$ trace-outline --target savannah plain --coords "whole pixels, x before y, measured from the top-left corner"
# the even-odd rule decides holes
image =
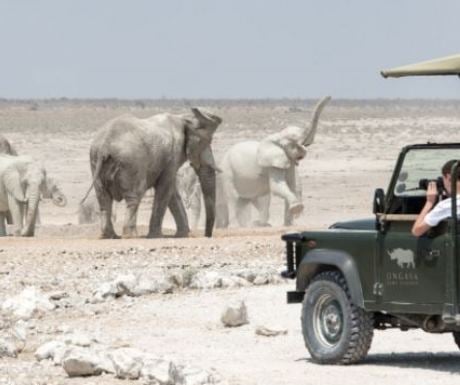
[[[203,238],[203,225],[188,238],[98,240],[99,225],[79,225],[77,219],[78,204],[91,183],[88,150],[96,129],[112,117],[127,113],[142,117],[165,111],[182,114],[192,105],[203,106],[224,119],[212,143],[217,162],[231,144],[250,139],[260,139],[291,124],[299,125],[308,124],[315,100],[219,101],[78,101],[66,100],[18,102],[0,100],[0,132],[10,140],[18,152],[44,162],[49,175],[56,178],[68,200],[68,205],[61,209],[44,200],[40,206],[42,224],[34,238],[0,238],[0,303],[32,285],[44,293],[61,292],[62,298],[56,302],[56,309],[27,322],[27,344],[18,358],[0,358],[0,384],[142,384],[141,380],[120,380],[110,374],[81,378],[69,378],[62,368],[47,360],[37,361],[33,355],[37,347],[69,330],[86,333],[115,346],[129,346],[161,356],[176,357],[204,369],[213,369],[229,384],[253,385],[310,384],[423,384],[451,384],[460,382],[460,354],[450,334],[438,335],[415,331],[376,331],[368,357],[361,364],[350,366],[321,366],[313,364],[303,343],[300,324],[300,305],[286,305],[285,292],[293,288],[294,282],[275,280],[262,285],[206,289],[178,289],[168,294],[152,294],[136,297],[124,296],[113,300],[94,303],[90,300],[97,286],[122,274],[193,269],[199,271],[227,272],[239,269],[281,271],[284,266],[284,245],[280,238],[283,233],[303,229],[322,229],[339,220],[370,217],[374,188],[387,186],[400,148],[407,144],[431,142],[460,142],[460,101],[333,100],[323,110],[315,141],[298,168],[303,186],[304,211],[291,229],[282,227],[282,201],[272,198],[271,228],[241,228],[217,229],[212,239]],[[226,304],[235,299],[245,300],[250,323],[240,327],[226,328],[220,323],[220,315]],[[152,197],[146,197],[139,212],[139,233],[145,235]],[[258,325],[285,330],[287,334],[271,337],[256,335],[255,330]],[[171,217],[167,216],[164,224],[165,232],[172,235],[174,227]],[[121,227],[123,208],[123,203],[117,207],[117,231]]]

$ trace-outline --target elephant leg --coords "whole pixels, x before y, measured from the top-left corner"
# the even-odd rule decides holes
[[[251,212],[249,204],[252,203],[250,199],[238,197],[236,201],[235,207],[236,215],[237,220],[240,227],[246,227],[249,225],[251,218]]]
[[[36,219],[35,224],[39,226],[40,224],[41,226],[41,220],[39,208],[37,208],[36,213]]]
[[[255,198],[252,202],[258,211],[259,213],[259,218],[257,221],[253,222],[254,226],[262,227],[266,227],[270,226],[269,221],[270,195],[271,194],[267,194],[262,196]]]
[[[226,185],[229,184],[225,182],[225,178],[221,175],[217,175],[216,180],[216,228],[227,228],[229,225],[229,216],[228,199],[226,191]]]
[[[171,199],[171,198],[175,191],[175,174],[173,170],[168,173],[162,175],[157,181],[155,188],[155,192],[149,226],[149,230],[147,238],[157,238],[162,236],[162,225],[165,213]]]
[[[136,226],[138,209],[142,196],[135,194],[131,194],[124,197],[126,204],[126,208],[125,219],[123,229],[123,237],[128,238],[137,237],[137,231]]]
[[[187,214],[181,198],[179,193],[175,190],[171,198],[168,206],[174,218],[176,224],[177,230],[175,236],[178,237],[187,237],[190,231],[188,223]]]
[[[287,184],[291,191],[295,192],[298,201],[302,202],[302,185],[299,177],[297,167],[292,167],[287,170]],[[284,225],[289,226],[293,225],[295,216],[289,206],[289,203],[286,199],[284,202]]]
[[[287,203],[288,207],[288,211],[293,215],[298,215],[302,212],[304,207],[302,203],[296,195],[294,191],[292,191],[286,179],[286,171],[281,169],[276,168],[272,168],[269,172],[269,176],[270,190],[273,194],[279,197],[284,199]]]
[[[10,194],[8,194],[8,203],[9,209],[11,214],[14,227],[14,229],[13,234],[16,236],[20,235],[23,227],[23,218],[24,214],[22,205]]]
[[[196,191],[194,192],[190,202],[191,218],[191,228],[195,231],[198,227],[200,217],[201,209],[201,195],[202,197],[201,191],[198,186],[197,188],[196,186]]]
[[[101,187],[97,184],[95,184],[95,188],[96,194],[100,209],[101,231],[100,239],[119,239],[120,237],[116,233],[113,227],[112,218],[112,212],[113,200],[111,196]]]
[[[293,223],[293,216],[289,209],[289,204],[285,199],[284,204],[284,226],[291,226]]]
[[[229,214],[228,205],[223,203],[219,204],[216,204],[216,228],[228,228],[229,224]]]
[[[6,213],[4,212],[0,212],[0,237],[3,237],[7,235],[6,230]]]
[[[7,212],[5,212],[6,222],[6,223],[11,225],[13,224],[12,215],[11,217],[11,212],[9,211]]]

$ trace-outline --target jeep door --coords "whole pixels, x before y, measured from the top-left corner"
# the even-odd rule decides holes
[[[448,247],[450,243],[450,235],[447,231],[446,223],[442,223],[435,233],[430,236],[415,237],[411,233],[413,222],[403,215],[400,219],[397,214],[385,223],[386,231],[379,234],[380,242],[379,265],[377,269],[379,273],[378,281],[381,285],[380,300],[386,310],[394,312],[418,312],[429,313],[445,302],[446,288],[446,266]]]
[[[376,270],[376,285],[375,292],[377,301],[381,302],[386,310],[395,312],[400,311],[429,313],[446,302],[446,271],[451,250],[451,237],[446,220],[422,237],[413,237],[411,230],[414,222],[426,202],[426,181],[439,179],[442,167],[448,160],[460,158],[460,144],[427,144],[409,146],[402,150],[393,174],[385,200],[384,212],[380,216],[381,228],[379,234],[379,254]],[[441,183],[439,199],[445,198]]]

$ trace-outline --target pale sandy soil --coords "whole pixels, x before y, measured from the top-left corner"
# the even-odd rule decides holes
[[[35,328],[29,337],[25,352],[16,359],[0,359],[0,383],[55,384],[135,384],[141,382],[116,380],[112,375],[87,378],[67,378],[62,368],[35,361],[32,354],[38,345],[57,336],[62,326],[95,334],[108,343],[119,344],[127,342],[132,346],[156,354],[182,358],[204,368],[214,368],[231,384],[351,384],[362,383],[389,384],[399,381],[410,384],[450,384],[460,381],[460,355],[451,335],[432,335],[417,331],[377,331],[368,357],[362,364],[346,367],[319,366],[312,363],[303,344],[300,328],[300,305],[286,305],[285,292],[293,288],[293,282],[256,287],[202,291],[183,290],[167,295],[157,294],[93,304],[85,303],[99,283],[112,279],[120,273],[191,267],[201,269],[222,270],[269,267],[281,270],[284,264],[283,245],[279,237],[287,231],[326,227],[337,220],[369,217],[374,188],[387,186],[399,149],[407,144],[431,141],[460,141],[460,102],[334,102],[324,110],[316,139],[300,169],[304,190],[305,212],[291,229],[281,228],[282,201],[273,198],[272,229],[233,229],[216,231],[214,239],[205,239],[198,230],[188,239],[161,239],[98,240],[98,225],[77,225],[77,205],[90,183],[88,149],[95,129],[109,118],[127,112],[143,117],[163,110],[185,112],[181,103],[166,106],[102,105],[40,104],[37,111],[28,105],[0,103],[0,132],[9,138],[21,154],[29,154],[44,162],[50,175],[57,178],[70,202],[66,208],[58,208],[47,202],[41,206],[42,224],[35,239],[4,238],[0,240],[0,302],[18,293],[26,286],[33,285],[45,292],[66,291],[68,307],[60,308],[35,321]],[[278,103],[223,103],[205,106],[224,118],[224,123],[216,134],[213,146],[218,160],[229,145],[245,139],[260,138],[289,124],[299,124],[309,119],[312,103],[296,102]],[[219,323],[220,314],[229,299],[245,299],[251,323],[240,328],[226,329]],[[287,335],[270,338],[258,336],[254,332],[256,325],[275,326],[289,330]],[[141,208],[140,233],[145,234],[150,202],[148,198]],[[169,216],[165,224],[170,233],[173,226]]]

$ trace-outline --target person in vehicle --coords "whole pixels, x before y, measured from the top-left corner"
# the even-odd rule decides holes
[[[451,169],[456,160],[450,160],[444,164],[441,170],[444,188],[447,192],[448,198],[441,201],[435,206],[438,195],[438,193],[435,181],[431,181],[428,185],[426,196],[426,203],[418,216],[412,228],[412,234],[415,236],[422,236],[431,228],[438,225],[441,221],[446,219],[451,216],[451,201],[450,197],[451,193]],[[460,192],[460,173],[457,182],[457,192]],[[460,194],[457,194],[457,205],[460,206]],[[460,207],[459,208],[459,214],[460,212]]]

